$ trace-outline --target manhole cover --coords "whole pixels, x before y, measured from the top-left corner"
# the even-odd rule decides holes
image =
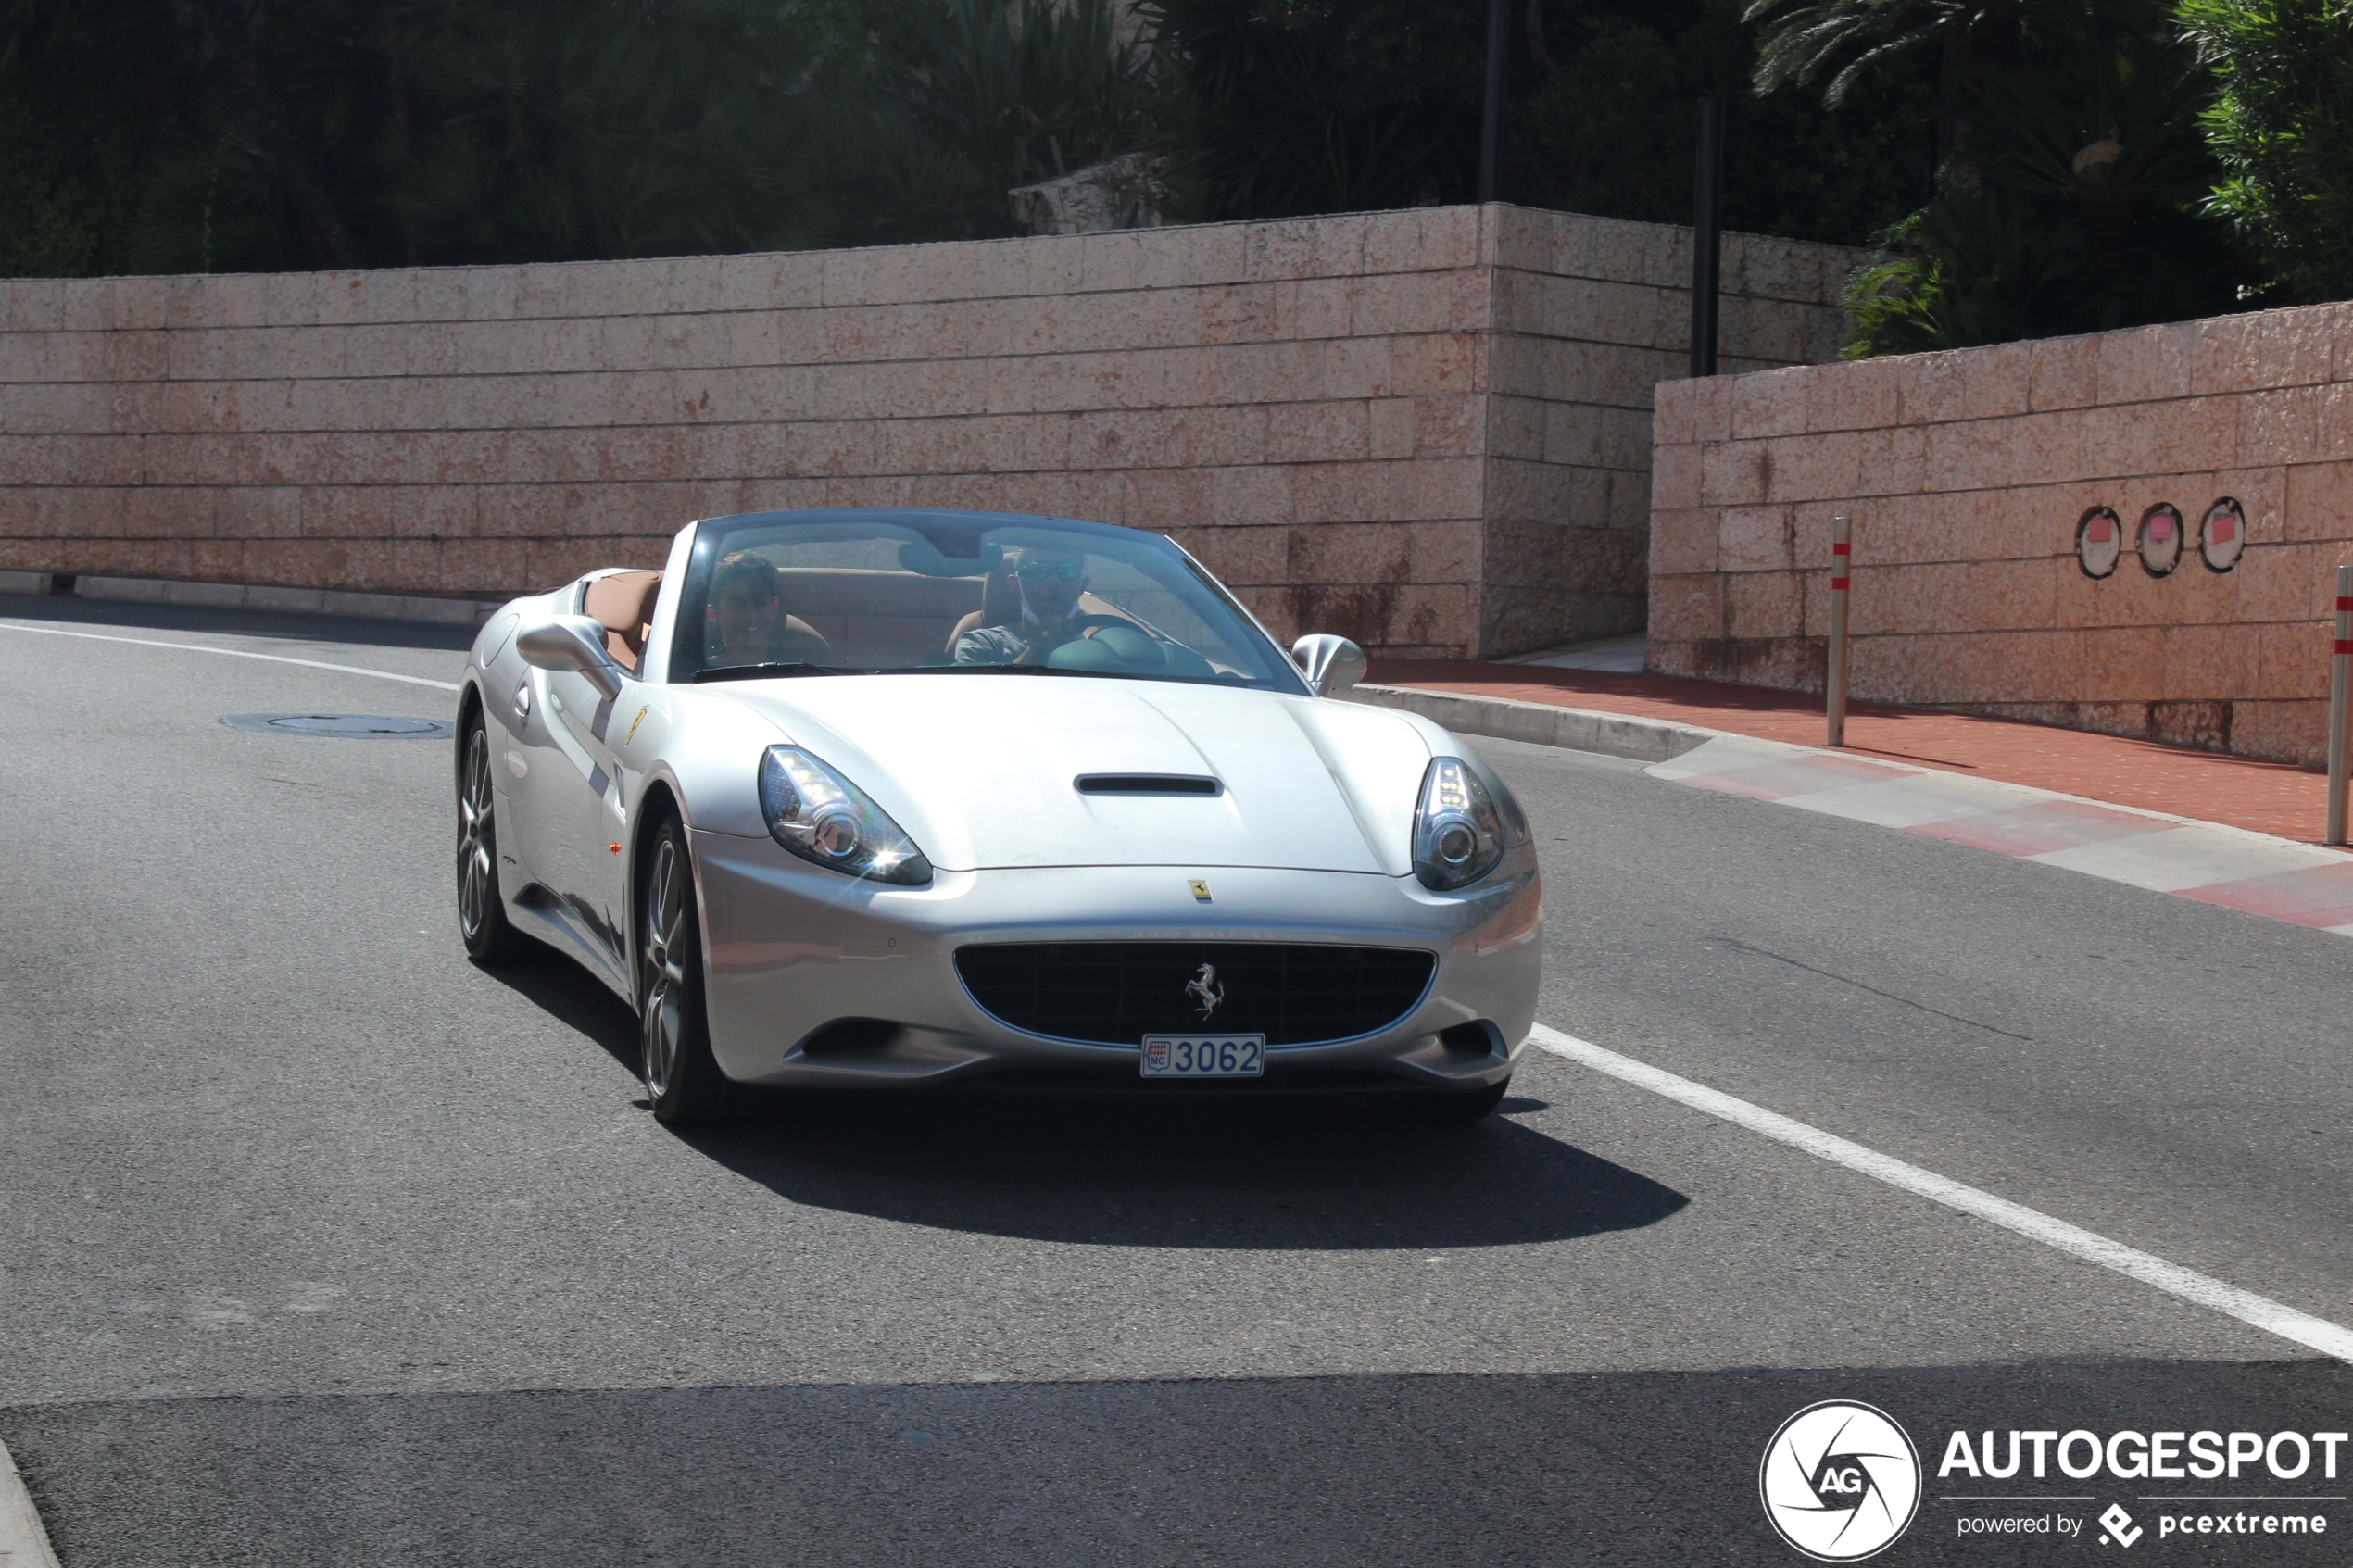
[[[450,721],[419,718],[362,715],[302,713],[298,714],[250,714],[225,716],[221,721],[232,728],[260,733],[368,738],[447,738],[455,733]]]

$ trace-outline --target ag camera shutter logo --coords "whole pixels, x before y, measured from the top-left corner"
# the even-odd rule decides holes
[[[1869,1558],[1899,1538],[1916,1516],[1922,1491],[1922,1468],[1916,1448],[1900,1425],[1875,1406],[1832,1399],[1805,1408],[1785,1421],[1768,1444],[1759,1472],[1760,1495],[1768,1522],[1792,1548],[1815,1561],[1843,1562]]]

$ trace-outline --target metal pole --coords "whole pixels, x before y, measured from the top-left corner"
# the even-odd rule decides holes
[[[1698,101],[1698,142],[1695,176],[1690,373],[1694,378],[1716,375],[1720,281],[1720,238],[1722,128],[1721,100],[1705,96]]]
[[[1850,518],[1842,514],[1833,519],[1832,566],[1826,688],[1827,746],[1843,746],[1846,703],[1847,668],[1847,639],[1851,551]]]
[[[1483,107],[1478,192],[1478,201],[1482,204],[1495,202],[1508,42],[1509,0],[1489,0],[1485,94]]]
[[[2347,843],[2348,708],[2353,706],[2353,565],[2341,565],[2337,568],[2329,742],[2326,844],[2342,846]]]

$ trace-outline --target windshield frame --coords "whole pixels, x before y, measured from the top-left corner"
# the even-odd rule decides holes
[[[1187,579],[1232,620],[1231,636],[1244,651],[1260,655],[1268,676],[1180,674],[1010,665],[812,666],[775,671],[777,679],[837,675],[1008,673],[1069,675],[1313,696],[1302,673],[1253,614],[1188,551],[1164,534],[1092,521],[1039,515],[897,508],[846,508],[743,513],[700,520],[693,526],[694,543],[682,562],[666,679],[680,684],[760,679],[746,667],[704,664],[702,659],[705,604],[716,563],[742,534],[776,529],[809,529],[813,544],[831,533],[847,542],[879,525],[914,534],[953,562],[976,558],[980,535],[1001,530],[1033,531],[1101,540],[1126,553],[1141,549],[1160,556],[1170,574]]]

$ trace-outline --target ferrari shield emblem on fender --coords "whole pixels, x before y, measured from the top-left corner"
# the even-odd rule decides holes
[[[1209,886],[1205,880],[1195,879],[1189,882],[1189,889],[1196,901],[1204,903],[1212,901]]]

